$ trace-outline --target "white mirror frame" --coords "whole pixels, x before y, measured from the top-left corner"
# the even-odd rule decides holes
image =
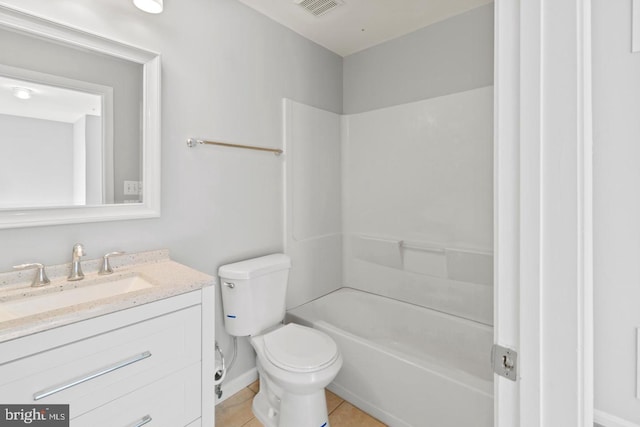
[[[161,62],[159,54],[89,33],[4,6],[0,5],[0,27],[94,51],[138,63],[143,66],[143,125],[142,176],[144,188],[143,203],[102,205],[96,206],[71,206],[44,208],[0,209],[0,229],[62,224],[67,224],[160,217],[161,150],[160,127]]]

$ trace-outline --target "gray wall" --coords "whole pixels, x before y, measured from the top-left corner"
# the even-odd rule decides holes
[[[81,0],[3,0],[8,4],[103,35],[162,53],[162,216],[158,219],[0,230],[0,271],[7,271],[15,264],[32,261],[54,264],[69,261],[72,244],[83,242],[89,258],[96,258],[112,250],[139,251],[169,247],[172,259],[213,275],[220,265],[245,258],[282,250],[283,240],[282,213],[282,160],[268,153],[204,146],[188,149],[184,141],[189,137],[204,137],[226,141],[279,147],[282,139],[282,98],[286,97],[335,112],[342,112],[342,58],[311,42],[234,0],[166,1],[163,14],[151,15],[137,10],[130,1],[96,0],[89,2]],[[240,343],[240,356],[228,379],[250,370],[254,363],[249,343],[243,338]],[[224,332],[218,293],[216,325],[217,340],[229,355],[231,340]]]
[[[477,88],[493,84],[493,4],[489,4],[421,29],[407,35],[351,55],[344,58],[344,113],[351,114],[430,98]]]
[[[638,267],[640,256],[640,142],[640,53],[631,53],[631,1],[593,0],[593,63],[594,139],[594,237],[595,397],[596,421],[604,425],[623,425],[606,421],[609,414],[640,426],[640,400],[636,398],[636,383],[637,371],[636,328],[640,328],[640,271]]]

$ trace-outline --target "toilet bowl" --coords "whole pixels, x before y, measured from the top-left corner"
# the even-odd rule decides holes
[[[335,378],[342,365],[342,358],[335,342],[326,334],[321,331],[292,323],[282,326],[285,313],[285,301],[290,258],[283,254],[274,254],[219,267],[222,294],[225,328],[231,336],[248,336],[257,356],[257,366],[260,379],[260,390],[254,398],[252,409],[257,419],[267,427],[329,427],[324,388]]]
[[[265,334],[252,337],[250,341],[257,354],[257,363],[261,382],[260,391],[253,401],[253,411],[259,421],[268,427],[313,427],[328,426],[328,418],[324,388],[335,378],[342,365],[342,358],[334,341],[327,335],[320,331],[294,324],[288,324]]]

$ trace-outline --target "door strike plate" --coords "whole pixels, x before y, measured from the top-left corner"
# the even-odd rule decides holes
[[[492,348],[492,360],[493,370],[496,374],[504,377],[515,382],[517,378],[517,363],[518,355],[516,351],[496,344]]]

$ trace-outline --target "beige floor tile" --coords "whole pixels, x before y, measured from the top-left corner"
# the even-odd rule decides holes
[[[259,391],[259,380],[256,380],[256,381],[249,385],[248,388],[253,391],[253,392],[257,394]]]
[[[344,400],[330,391],[325,389],[325,393],[327,405],[327,410],[330,415]]]
[[[332,427],[384,427],[385,425],[352,405],[346,401],[333,411],[329,417],[329,421]]]
[[[254,418],[242,426],[243,427],[264,427],[262,423],[261,423],[255,418]]]
[[[241,427],[248,422],[254,417],[251,409],[252,401],[255,394],[252,390],[245,388],[220,404],[216,406],[216,426],[225,427]]]
[[[216,426],[219,427],[264,427],[254,416],[251,410],[252,400],[259,389],[259,382],[257,381],[247,387],[226,400],[216,407]],[[330,391],[325,390],[329,420],[332,427],[385,427],[385,425],[352,405]]]

